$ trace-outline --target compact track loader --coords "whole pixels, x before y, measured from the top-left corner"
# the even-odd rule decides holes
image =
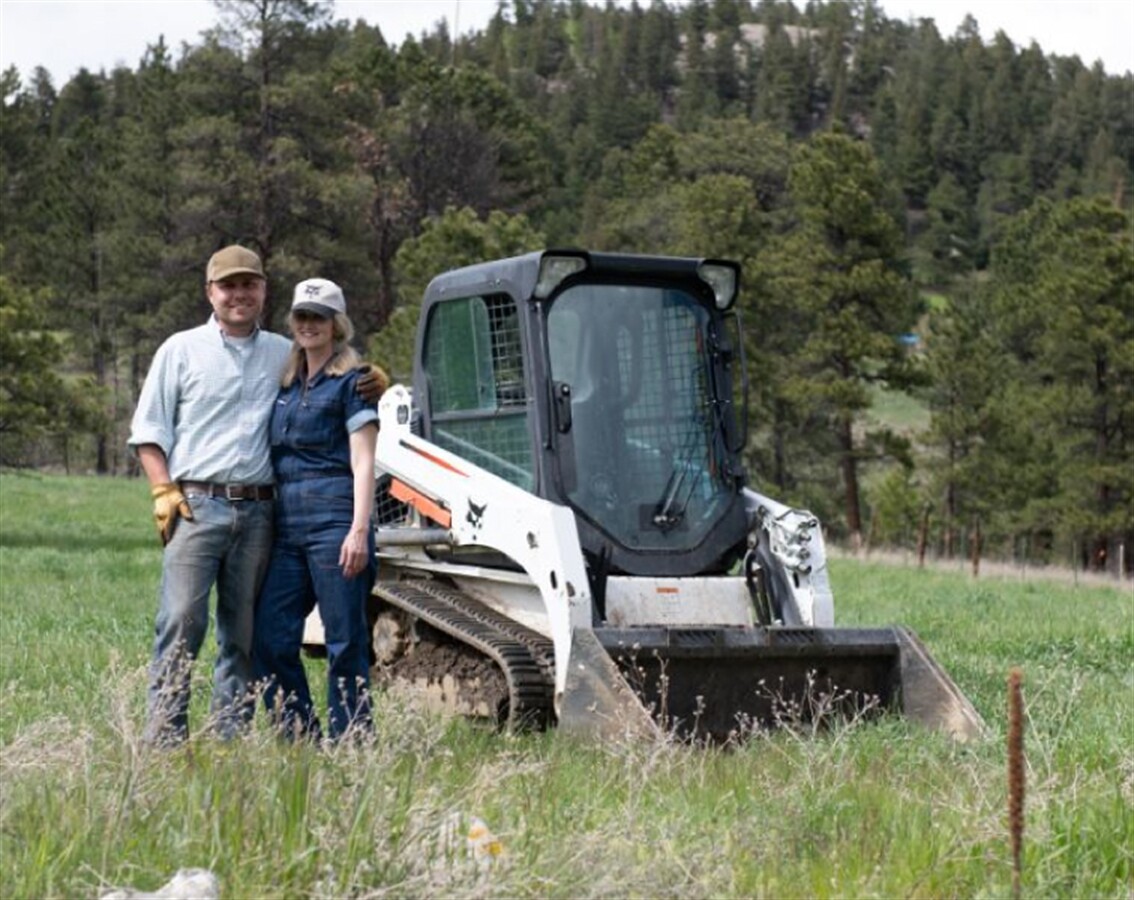
[[[980,732],[981,717],[913,634],[902,627],[836,628],[820,524],[808,512],[787,507],[746,487],[739,455],[747,434],[744,363],[737,316],[738,264],[726,261],[550,250],[464,268],[436,276],[425,293],[417,338],[412,389],[394,385],[379,404],[377,545],[381,567],[373,598],[375,678],[417,683],[448,707],[508,724],[556,725],[565,731],[599,735],[670,733],[684,737],[722,739],[770,723],[892,710],[965,739]]]

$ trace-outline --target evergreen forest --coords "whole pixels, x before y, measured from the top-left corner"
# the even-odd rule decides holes
[[[486,28],[454,38],[443,24],[395,46],[376,26],[336,18],[333,4],[293,0],[215,0],[216,24],[195,43],[172,48],[157,36],[135,68],[80,72],[59,86],[45,69],[0,74],[0,465],[116,475],[137,474],[126,443],[130,416],[153,352],[170,333],[205,321],[204,263],[215,249],[236,241],[260,252],[270,277],[265,325],[280,331],[294,282],[318,274],[344,285],[361,350],[403,379],[409,375],[418,302],[431,276],[459,265],[549,247],[732,258],[743,263],[741,311],[750,379],[746,468],[754,487],[817,513],[832,537],[851,546],[925,544],[945,558],[970,553],[1130,572],[1134,550],[1134,77],[982,32],[974,15],[948,36],[932,22],[888,19],[874,1],[703,0],[608,3],[583,0],[503,0]]]

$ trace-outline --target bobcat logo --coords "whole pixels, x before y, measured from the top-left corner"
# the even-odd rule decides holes
[[[470,499],[468,502],[468,512],[465,520],[473,527],[478,529],[482,527],[482,518],[487,507],[487,504],[479,505],[474,504]]]

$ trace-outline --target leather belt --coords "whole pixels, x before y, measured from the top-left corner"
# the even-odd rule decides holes
[[[276,495],[275,485],[224,484],[194,481],[181,481],[181,490],[200,492],[209,496],[234,501],[250,500],[255,501],[262,501],[273,500]]]

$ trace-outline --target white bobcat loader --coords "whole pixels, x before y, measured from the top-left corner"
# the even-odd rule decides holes
[[[379,406],[377,540],[380,570],[373,597],[375,680],[417,683],[446,707],[509,725],[545,725],[595,735],[662,733],[715,740],[786,719],[892,710],[965,739],[981,731],[981,717],[912,633],[901,627],[836,629],[822,535],[815,517],[746,489],[739,457],[746,431],[738,320],[733,312],[740,268],[731,261],[549,251],[457,269],[434,278],[425,294],[417,338],[412,391],[400,385],[388,389]]]

